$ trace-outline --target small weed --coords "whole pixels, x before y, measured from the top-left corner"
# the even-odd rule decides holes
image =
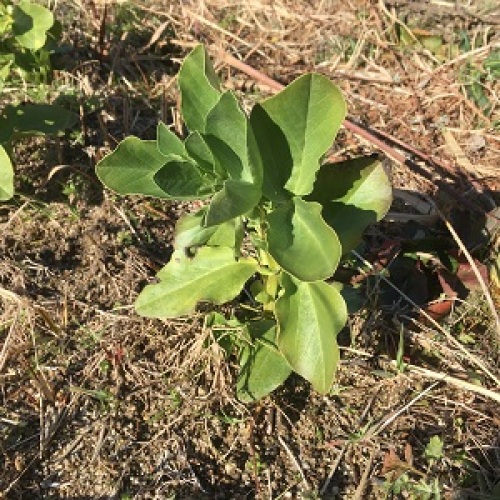
[[[401,325],[400,330],[399,340],[396,361],[397,372],[401,373],[405,371],[407,367],[407,363],[404,362],[404,327],[405,326]]]
[[[357,41],[355,38],[348,36],[337,36],[329,39],[324,42],[321,49],[317,51],[316,60],[318,64],[329,60],[333,58],[340,57],[342,62],[347,62],[353,54],[356,47]]]
[[[91,329],[83,326],[79,330],[79,336],[78,334],[79,341],[84,348],[89,349],[93,349],[100,344],[104,332],[102,331],[97,332]]]
[[[130,231],[126,230],[123,230],[118,232],[116,236],[117,244],[121,246],[129,246],[133,244],[133,236]]]
[[[493,106],[494,99],[492,96],[491,85],[500,78],[500,50],[498,49],[491,52],[481,64],[470,58],[461,68],[459,74],[459,78],[469,98],[478,108],[482,110],[485,116],[489,116]],[[461,47],[468,50],[472,50],[473,48],[466,33],[462,35]]]
[[[237,13],[235,12],[227,12],[218,23],[221,28],[228,30],[230,30],[232,25],[237,21]]]
[[[52,73],[50,57],[56,49],[61,33],[61,25],[55,20],[52,12],[41,5],[27,1],[13,3],[8,0],[0,0],[0,92],[7,83],[17,79],[24,88],[29,81],[33,83],[27,90],[28,97],[36,103],[8,104],[3,106],[0,112],[0,201],[9,200],[14,194],[14,172],[11,158],[14,141],[26,135],[34,135],[57,134],[67,128],[71,128],[77,121],[78,116],[57,105],[47,104],[47,91]]]
[[[386,493],[386,498],[393,498],[393,495],[400,495],[405,498],[411,498],[415,500],[441,500],[441,489],[438,478],[429,478],[427,474],[422,473],[406,462],[400,461],[396,458],[395,464],[399,463],[403,466],[399,469],[404,472],[397,474],[398,467],[390,467],[389,477],[384,483],[383,488]],[[424,451],[424,457],[428,463],[428,472],[437,461],[443,458],[443,442],[439,436],[432,436]],[[418,480],[413,477],[416,475],[421,476]]]
[[[229,425],[233,425],[238,424],[244,421],[242,418],[235,417],[230,415],[228,415],[222,411],[221,412],[221,413],[217,415],[213,416],[222,422],[227,424]]]
[[[101,373],[102,374],[106,376],[109,374],[112,368],[111,362],[108,360],[104,360],[99,363],[99,369]]]
[[[114,405],[115,401],[115,396],[108,391],[104,390],[97,390],[81,388],[82,387],[71,386],[69,391],[86,395],[96,400],[100,403],[100,407],[101,411],[106,412],[112,409]]]
[[[439,436],[433,436],[430,440],[425,449],[424,453],[425,457],[429,459],[431,464],[434,463],[431,461],[441,459],[443,456],[443,442]]]
[[[348,435],[348,440],[352,443],[358,442],[362,440],[366,435],[372,426],[373,421],[369,421],[362,427],[358,430],[353,432]]]
[[[252,457],[247,460],[245,464],[245,469],[253,474],[257,475],[257,476],[261,474],[266,468],[266,464],[262,461],[259,453],[255,453]]]
[[[441,500],[440,486],[438,480],[436,479],[429,483],[422,479],[416,481],[410,477],[409,473],[404,473],[395,480],[391,482],[387,482],[384,487],[386,490],[387,498],[392,498],[392,495],[401,495],[401,498],[411,498],[415,500]]]
[[[180,407],[182,403],[182,398],[181,394],[178,390],[174,389],[171,389],[169,395],[169,403],[172,408],[175,409]]]

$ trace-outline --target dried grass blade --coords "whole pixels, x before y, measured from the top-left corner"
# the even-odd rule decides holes
[[[496,340],[498,345],[500,345],[500,319],[490,292],[485,282],[483,277],[479,271],[475,262],[459,236],[451,224],[441,211],[437,210],[440,217],[445,224],[448,230],[463,253],[472,269],[479,283],[484,294],[496,326]]]

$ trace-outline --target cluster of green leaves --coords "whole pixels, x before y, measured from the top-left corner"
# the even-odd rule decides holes
[[[43,6],[25,1],[14,4],[8,1],[2,0],[0,4],[0,94],[14,71],[24,79],[35,80],[41,75],[46,83],[50,69],[50,55],[56,48],[61,29],[60,24],[55,21],[52,12]],[[21,137],[32,135],[56,134],[65,129],[73,126],[77,120],[77,116],[61,107],[53,104],[30,103],[17,105],[9,104],[0,109],[0,201],[9,200],[14,194],[14,172],[10,155],[13,142]]]
[[[500,49],[493,49],[482,62],[473,57],[465,61],[460,70],[460,78],[468,96],[485,115],[489,116],[494,108],[491,93],[488,87],[500,78]],[[457,40],[446,42],[444,35],[415,27],[409,27],[403,24],[397,24],[396,29],[399,45],[404,48],[422,47],[431,53],[441,62],[452,59],[478,48],[473,43],[466,31],[461,31],[456,34]],[[495,122],[495,126],[500,125]]]
[[[61,31],[61,25],[55,20],[52,12],[41,5],[25,1],[14,3],[8,0],[0,0],[0,91],[14,71],[25,79],[32,81],[37,77],[42,81],[47,81],[50,75],[50,55],[57,48],[57,44]]]
[[[500,48],[491,52],[485,60],[480,64],[472,60],[469,61],[462,67],[460,76],[468,96],[483,112],[486,116],[490,116],[492,109],[494,109],[493,101],[494,100],[487,88],[500,78]],[[494,125],[496,127],[500,126],[498,120]]]
[[[316,390],[326,394],[332,385],[339,357],[336,337],[347,321],[347,308],[337,286],[325,281],[333,275],[343,256],[358,244],[367,225],[380,219],[387,212],[391,199],[391,187],[381,164],[371,156],[333,164],[321,163],[344,119],[346,108],[340,90],[323,75],[306,73],[278,94],[255,105],[248,117],[230,91],[223,92],[203,46],[197,46],[185,59],[179,74],[182,114],[190,135],[183,141],[159,122],[156,141],[128,137],[97,165],[97,175],[106,186],[121,194],[141,194],[166,199],[186,200],[207,199],[206,206],[196,213],[183,216],[177,224],[172,259],[157,275],[159,283],[146,286],[137,299],[136,310],[146,317],[172,318],[191,313],[202,300],[221,305],[236,298],[244,288],[251,297],[255,317],[248,318],[235,343],[241,367],[237,390],[242,401],[259,399],[283,383],[293,370],[309,381]]]
[[[441,493],[441,486],[437,477],[429,478],[427,474],[421,473],[405,462],[400,462],[401,468],[404,472],[400,474],[390,474],[391,477],[383,484],[387,494],[386,498],[391,498],[395,495],[401,496],[405,494],[411,498],[422,500],[439,500],[442,498]],[[442,439],[436,435],[431,437],[424,451],[424,458],[428,465],[428,473],[434,464],[444,458],[443,449],[444,444]],[[415,471],[420,477],[418,480],[414,479]],[[394,473],[398,470],[395,468]]]
[[[416,27],[410,27],[403,24],[396,24],[396,31],[400,46],[404,48],[422,47],[432,53],[437,58],[442,61],[458,56],[460,49],[457,43],[446,43],[441,35],[432,33],[427,30],[420,29]]]

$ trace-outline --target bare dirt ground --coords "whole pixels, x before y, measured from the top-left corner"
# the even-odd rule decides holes
[[[498,336],[491,307],[478,283],[433,324],[399,293],[390,293],[380,277],[388,264],[375,249],[405,239],[444,237],[458,245],[445,225],[449,222],[483,271],[489,297],[498,307],[498,239],[493,238],[499,217],[486,217],[498,204],[498,175],[500,159],[499,11],[494,2],[288,0],[135,2],[103,4],[83,1],[61,2],[56,7],[65,28],[69,50],[63,55],[49,95],[61,94],[81,114],[81,131],[56,139],[39,139],[17,144],[16,198],[0,207],[0,496],[16,499],[155,498],[333,498],[500,499],[500,410]],[[260,403],[246,407],[235,399],[235,366],[215,342],[201,315],[176,321],[150,321],[135,315],[132,305],[139,290],[169,258],[172,232],[179,214],[192,207],[136,197],[123,198],[105,190],[94,175],[95,163],[129,133],[150,139],[160,118],[182,134],[175,76],[182,58],[199,41],[207,45],[224,85],[235,90],[247,104],[271,94],[271,89],[226,65],[222,53],[231,54],[283,84],[310,70],[326,74],[342,88],[353,120],[381,131],[426,154],[434,161],[403,165],[388,157],[384,160],[395,187],[405,193],[396,197],[390,218],[368,231],[364,257],[380,267],[363,284],[363,307],[351,315],[347,329],[341,333],[342,361],[336,385],[328,396],[319,396],[298,376]],[[388,275],[418,305],[440,298],[423,272],[403,268]],[[369,141],[343,129],[331,154],[340,158],[379,150]],[[31,97],[21,86],[13,97],[21,101]],[[432,34],[442,47],[427,45]],[[496,79],[490,68],[496,52]],[[424,282],[424,298],[415,281]],[[423,214],[418,199],[432,214]]]

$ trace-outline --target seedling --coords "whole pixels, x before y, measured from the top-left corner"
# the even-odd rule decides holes
[[[430,472],[435,462],[443,457],[443,442],[439,436],[433,436],[430,439],[424,451],[424,457],[427,462],[427,473],[423,473],[404,461],[399,461],[396,457],[396,461],[393,465],[386,481],[383,486],[387,494],[385,498],[391,498],[395,495],[418,499],[427,500],[439,500],[441,497],[441,487],[437,477],[430,477]],[[418,480],[412,476],[420,476]]]
[[[346,107],[340,90],[323,75],[307,74],[297,79],[282,91],[254,106],[247,117],[230,91],[223,92],[203,46],[197,46],[185,59],[179,74],[182,116],[189,133],[185,140],[178,139],[164,123],[159,123],[156,141],[128,137],[97,165],[97,175],[106,186],[121,194],[141,194],[169,200],[206,200],[206,205],[196,213],[184,215],[176,226],[173,257],[157,274],[159,282],[145,287],[135,303],[136,311],[145,317],[170,318],[191,314],[202,300],[219,305],[234,300],[244,289],[252,304],[241,316],[237,347],[240,371],[237,387],[238,398],[247,402],[263,397],[283,383],[293,370],[308,380],[317,391],[327,394],[332,386],[340,357],[336,337],[347,321],[347,308],[338,288],[329,282],[344,255],[358,244],[365,228],[382,217],[389,208],[391,197],[390,183],[379,161],[372,157],[363,157],[339,163],[321,163],[344,119]]]
[[[425,456],[430,462],[432,464],[434,460],[440,460],[443,456],[443,446],[444,444],[440,437],[436,435],[431,437],[426,447],[424,452]]]

